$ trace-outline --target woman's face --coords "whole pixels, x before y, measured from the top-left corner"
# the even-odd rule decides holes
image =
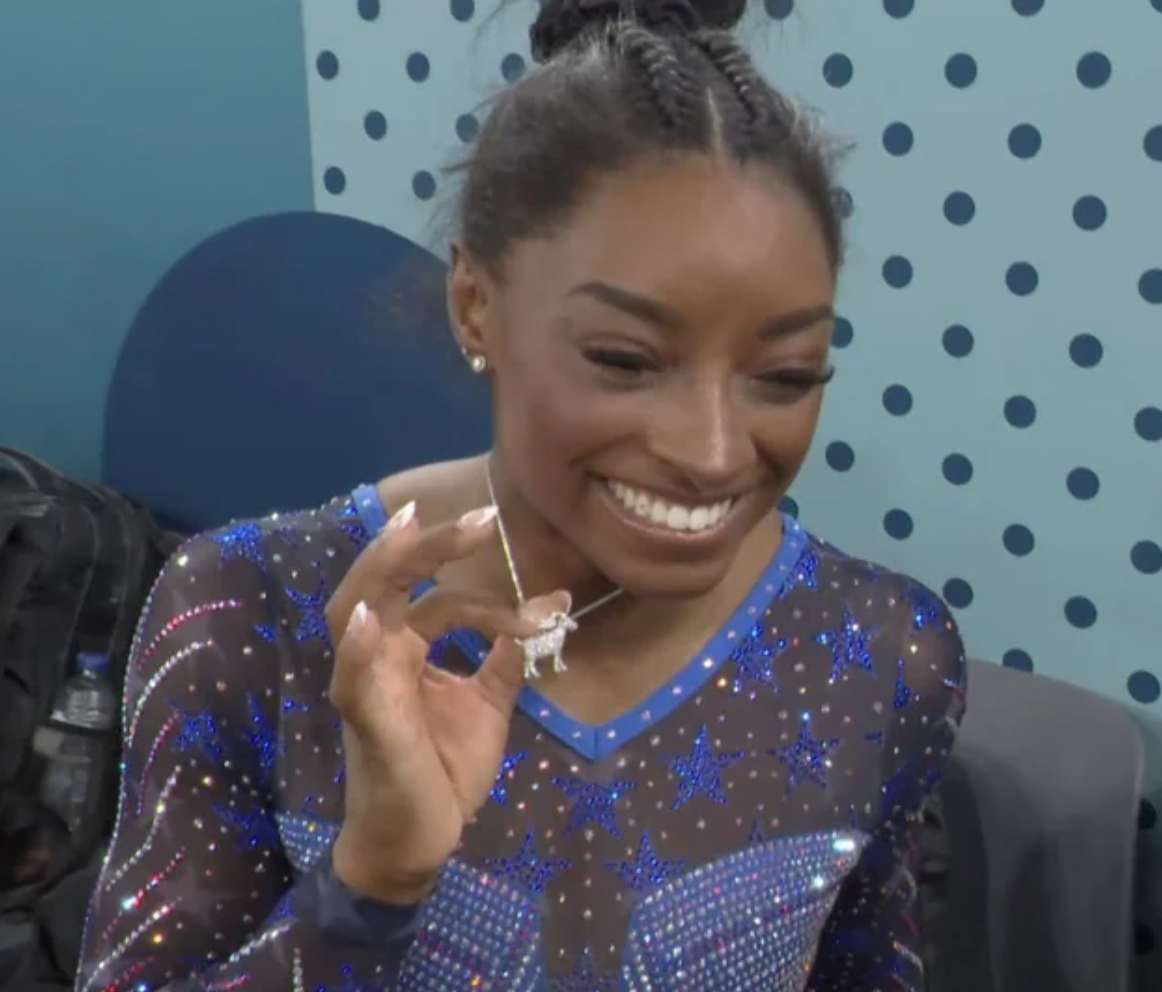
[[[808,452],[820,412],[832,327],[835,280],[819,225],[801,197],[765,173],[694,157],[603,177],[566,228],[548,239],[520,242],[511,250],[498,283],[460,254],[451,281],[451,310],[462,345],[486,356],[493,376],[496,437],[511,513],[529,515],[611,581],[639,596],[698,596],[720,583],[746,538],[784,496]]]

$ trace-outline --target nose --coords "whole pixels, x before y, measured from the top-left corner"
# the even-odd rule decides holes
[[[649,453],[663,463],[685,484],[699,491],[711,491],[729,486],[750,466],[757,454],[740,401],[728,384],[717,382],[690,383],[686,388],[676,389],[651,425],[648,437]]]

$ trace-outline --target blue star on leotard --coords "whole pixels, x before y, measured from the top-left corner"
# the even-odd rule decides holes
[[[708,739],[708,727],[702,724],[690,754],[671,759],[670,766],[678,779],[679,792],[671,808],[676,811],[700,794],[717,803],[724,804],[728,801],[722,782],[722,772],[732,764],[745,756],[744,751],[717,754]]]
[[[839,739],[816,740],[811,730],[809,719],[805,714],[798,738],[792,743],[769,752],[788,768],[787,794],[791,793],[807,780],[812,781],[822,788],[828,788],[827,775],[830,768],[829,753],[840,744]]]
[[[774,667],[774,662],[788,645],[784,638],[774,642],[767,639],[764,624],[756,622],[747,636],[731,653],[730,660],[734,662],[736,667],[732,690],[737,695],[749,684],[756,684],[764,686],[775,692],[778,688]]]
[[[265,561],[261,545],[263,537],[263,529],[257,522],[248,522],[238,524],[216,534],[212,539],[219,545],[222,562],[241,559],[247,560],[259,566],[263,565]]]
[[[558,776],[551,781],[574,802],[565,832],[568,836],[589,823],[594,823],[603,828],[616,838],[621,839],[622,835],[616,821],[615,804],[627,793],[636,788],[636,783],[628,780],[617,780],[607,784],[588,781],[579,778]]]
[[[512,881],[533,893],[542,893],[549,882],[558,874],[571,866],[571,862],[565,859],[549,860],[540,860],[537,855],[534,831],[529,828],[518,852],[509,858],[489,858],[484,861],[498,878]]]
[[[830,683],[836,683],[850,667],[857,667],[874,675],[875,665],[871,653],[870,646],[878,635],[878,629],[865,629],[856,619],[849,608],[845,607],[840,625],[835,629],[821,632],[815,636],[815,641],[829,649],[832,656],[832,669]]]
[[[521,751],[505,756],[490,794],[491,798],[501,806],[508,806],[508,777],[520,763],[528,757],[528,751]]]
[[[659,857],[648,832],[643,833],[636,856],[633,861],[606,861],[606,867],[621,879],[632,891],[637,892],[664,884],[686,863],[682,859],[664,860]]]
[[[324,582],[321,578],[317,590],[309,594],[300,592],[288,586],[285,591],[292,604],[300,611],[299,623],[294,635],[297,641],[302,642],[313,640],[319,640],[326,644],[330,645],[330,636],[325,614],[325,609],[329,598]]]

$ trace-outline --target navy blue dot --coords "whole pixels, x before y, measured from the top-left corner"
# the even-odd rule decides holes
[[[336,195],[343,193],[346,187],[346,179],[345,175],[341,169],[337,167],[329,167],[324,171],[323,180],[325,189],[331,194]]]
[[[1092,368],[1097,366],[1102,360],[1104,353],[1103,345],[1095,335],[1083,333],[1074,337],[1070,343],[1069,350],[1071,359],[1080,368]]]
[[[380,13],[380,0],[358,0],[358,10],[361,17],[366,21],[373,21],[379,17]]]
[[[1032,264],[1025,262],[1017,262],[1010,266],[1006,274],[1006,285],[1013,294],[1019,296],[1027,296],[1036,291],[1039,280],[1038,272]]]
[[[1022,16],[1032,16],[1040,12],[1044,4],[1044,0],[1012,0],[1012,6],[1014,11]]]
[[[787,494],[782,499],[779,504],[779,508],[781,512],[795,519],[799,519],[800,509],[796,500]]]
[[[943,596],[950,606],[961,609],[967,608],[972,604],[974,597],[974,591],[968,582],[959,578],[951,578],[943,585]]]
[[[955,453],[947,456],[942,463],[942,471],[946,480],[955,485],[964,485],[970,482],[974,473],[972,462],[963,454]]]
[[[883,526],[886,533],[893,538],[899,540],[904,540],[910,537],[914,528],[913,518],[907,512],[901,509],[893,509],[884,515]]]
[[[837,187],[833,192],[833,200],[836,209],[840,216],[846,219],[851,217],[854,212],[854,203],[853,198],[849,191],[843,187]]]
[[[1131,562],[1134,568],[1141,573],[1150,575],[1157,574],[1162,570],[1162,548],[1155,542],[1144,540],[1135,544],[1131,550]]]
[[[945,67],[945,75],[948,82],[953,86],[959,88],[965,88],[972,85],[977,77],[978,68],[975,59],[970,55],[963,53],[958,53],[947,60]]]
[[[1079,500],[1087,501],[1094,498],[1100,490],[1100,480],[1096,473],[1090,469],[1083,467],[1079,467],[1070,471],[1066,480],[1067,488],[1070,494]]]
[[[891,256],[884,262],[882,275],[886,283],[893,288],[904,288],[911,283],[913,276],[913,269],[911,263],[904,256]]]
[[[851,322],[845,318],[841,317],[836,317],[834,323],[832,341],[833,346],[843,349],[849,346],[853,342],[854,331]]]
[[[1027,428],[1033,424],[1036,418],[1036,407],[1032,400],[1022,395],[1016,395],[1007,400],[1004,407],[1004,415],[1006,420],[1011,426],[1022,429]]]
[[[527,67],[525,60],[518,54],[514,53],[510,53],[503,58],[501,65],[501,73],[505,80],[510,83],[515,83],[525,74]]]
[[[1002,664],[1008,668],[1028,673],[1033,672],[1034,668],[1033,660],[1029,654],[1023,650],[1014,648],[1006,651],[1002,657]]]
[[[889,16],[899,19],[907,16],[913,11],[914,5],[914,0],[883,0],[883,6],[885,11]]]
[[[1035,544],[1034,536],[1028,528],[1022,525],[1015,524],[1007,527],[1003,533],[1003,542],[1005,549],[1015,556],[1022,557],[1031,553]]]
[[[974,346],[974,337],[971,331],[962,325],[949,326],[944,332],[942,338],[943,347],[950,356],[956,358],[962,358],[970,354]]]
[[[975,202],[969,194],[961,191],[957,191],[950,194],[944,201],[944,215],[949,222],[958,226],[968,224],[975,217]]]
[[[1144,272],[1139,281],[1139,293],[1146,302],[1157,305],[1162,303],[1162,269],[1152,269]]]
[[[1041,150],[1042,140],[1039,130],[1031,124],[1019,124],[1010,131],[1008,142],[1010,151],[1016,158],[1029,159],[1035,156]]]
[[[456,133],[459,139],[466,144],[474,141],[479,131],[479,123],[476,117],[472,114],[463,114],[458,117],[455,126]]]
[[[1107,209],[1105,204],[1099,197],[1090,195],[1079,198],[1076,202],[1073,209],[1073,218],[1076,225],[1083,230],[1091,231],[1096,230],[1103,226],[1107,218]]]
[[[319,54],[316,60],[316,69],[320,77],[326,80],[332,80],[338,75],[340,66],[339,60],[336,54],[328,49]]]
[[[388,127],[386,118],[381,112],[373,111],[367,114],[364,119],[364,129],[366,134],[371,138],[375,140],[380,140],[386,135]]]
[[[1138,829],[1145,831],[1153,830],[1157,823],[1157,810],[1149,800],[1143,799],[1140,804],[1138,818]],[[1162,0],[1157,0],[1157,3],[1162,4]]]
[[[1079,60],[1076,71],[1079,82],[1084,86],[1092,89],[1099,88],[1109,81],[1112,71],[1112,65],[1107,56],[1099,52],[1089,52]]]
[[[1151,4],[1154,9],[1162,14],[1162,0],[1151,0]]]
[[[475,5],[474,0],[451,0],[450,5],[450,10],[454,19],[460,22],[466,22],[471,20],[475,13]]]
[[[794,9],[794,0],[765,0],[765,9],[769,17],[776,20],[782,20],[790,16]]]
[[[837,52],[826,59],[823,66],[823,75],[826,82],[834,88],[842,88],[849,84],[853,76],[853,65],[849,57]]]
[[[1149,672],[1139,670],[1130,675],[1127,681],[1128,692],[1135,701],[1147,704],[1157,701],[1162,693],[1162,685],[1157,677]]]
[[[408,76],[414,81],[419,82],[425,81],[429,77],[431,69],[430,62],[427,56],[420,52],[410,54],[406,62],[406,68]]]
[[[426,171],[418,171],[413,177],[412,183],[413,191],[416,197],[422,200],[428,200],[432,198],[436,191],[436,182],[434,176],[430,173]]]
[[[1087,629],[1093,626],[1097,621],[1097,609],[1093,602],[1084,596],[1075,596],[1066,601],[1064,610],[1067,621],[1073,626],[1079,629]]]
[[[1143,407],[1135,416],[1134,425],[1136,433],[1144,440],[1154,442],[1162,441],[1162,409],[1154,407]]]
[[[1153,127],[1147,131],[1143,141],[1144,150],[1147,156],[1154,161],[1162,162],[1162,125]]]
[[[911,411],[913,404],[912,394],[906,386],[899,384],[890,385],[884,392],[882,399],[883,405],[886,411],[895,416],[904,416]]]
[[[894,156],[901,156],[907,154],[912,149],[914,142],[914,136],[910,126],[901,122],[894,122],[885,128],[882,139],[885,150]]]
[[[854,452],[850,446],[844,442],[838,441],[829,444],[825,451],[825,458],[828,465],[835,471],[844,472],[850,470],[854,463],[855,457]]]

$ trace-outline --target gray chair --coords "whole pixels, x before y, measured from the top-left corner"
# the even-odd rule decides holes
[[[978,661],[969,665],[968,709],[940,795],[946,860],[939,913],[926,936],[935,953],[930,972],[929,992],[1126,992],[1131,986],[1134,872],[1143,752],[1137,727],[1127,711],[1115,703],[1068,684]]]

